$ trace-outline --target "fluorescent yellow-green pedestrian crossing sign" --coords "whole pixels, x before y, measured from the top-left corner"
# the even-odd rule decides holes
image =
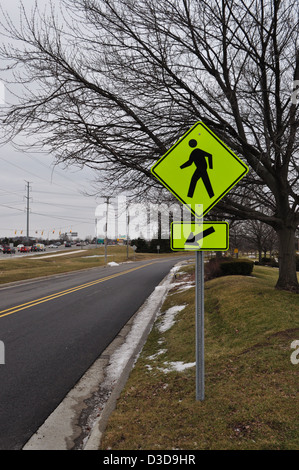
[[[229,248],[229,226],[227,222],[219,221],[208,221],[199,223],[195,222],[173,222],[171,225],[171,249],[174,251],[227,251]]]
[[[151,169],[152,174],[197,217],[202,217],[248,172],[248,168],[203,122],[197,122]],[[196,207],[202,207],[202,212],[198,213]]]

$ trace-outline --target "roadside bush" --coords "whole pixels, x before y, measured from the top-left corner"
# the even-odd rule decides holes
[[[274,260],[276,259],[272,258],[262,257],[262,264],[274,267],[277,267],[278,265],[278,263]]]
[[[141,238],[137,238],[139,239],[133,239],[131,242],[131,246],[136,246],[136,252],[139,253],[144,253],[149,251],[148,247],[148,243],[143,239]]]
[[[206,280],[212,279],[218,277],[228,275],[250,275],[253,269],[254,263],[253,261],[244,259],[224,258],[211,258],[205,267],[205,276]]]
[[[225,260],[221,261],[220,266],[220,270],[221,268],[222,275],[251,275],[253,269],[254,263],[253,261],[249,260],[236,259],[232,259],[230,260]]]
[[[148,245],[148,251],[152,253],[158,253],[157,246],[161,247],[159,249],[160,254],[161,253],[168,253],[172,251],[170,247],[170,240],[168,239],[163,239],[157,240],[159,239],[154,239],[150,241]]]
[[[267,264],[271,264],[271,258],[263,257],[261,259],[261,263]]]
[[[278,267],[279,265],[277,261],[273,258],[262,257],[261,260],[261,262],[256,262],[253,264],[263,266]]]
[[[208,280],[213,279],[222,275],[222,272],[220,267],[220,263],[222,259],[223,258],[211,258],[208,263],[205,264],[205,279]]]
[[[279,267],[279,263],[272,258],[267,258],[263,257],[261,260],[261,262],[255,261],[254,264],[257,265],[264,266]],[[296,271],[299,271],[299,256],[297,253],[296,258]]]
[[[139,239],[135,239],[131,240],[131,246],[136,246],[136,252],[139,253],[158,253],[157,246],[159,246],[159,252],[162,253],[167,253],[172,252],[171,248],[170,247],[170,241],[169,239],[165,239],[157,240],[159,239],[154,239],[149,242],[141,238],[137,238]]]

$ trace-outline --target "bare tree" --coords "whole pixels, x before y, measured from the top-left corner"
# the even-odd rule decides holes
[[[7,109],[4,118],[9,140],[21,132],[38,136],[37,144],[54,154],[58,162],[90,166],[99,170],[99,179],[104,179],[111,190],[124,189],[150,195],[162,190],[150,175],[150,167],[196,120],[202,120],[252,168],[247,177],[216,206],[216,211],[238,218],[259,220],[274,227],[279,239],[279,277],[276,288],[298,291],[295,263],[294,236],[298,221],[298,104],[294,97],[294,84],[299,83],[298,4],[296,0],[124,0],[61,0],[62,9],[59,17],[52,8],[48,15],[41,13],[36,6],[30,17],[22,10],[22,23],[18,29],[7,17],[2,26],[6,35],[18,41],[17,46],[1,46],[1,56],[10,62],[19,82],[26,85],[26,92],[21,95],[19,102]]]
[[[241,236],[244,241],[246,241],[250,248],[258,251],[259,255],[259,262],[261,262],[262,254],[266,257],[266,252],[270,251],[270,258],[275,248],[277,248],[277,236],[275,231],[271,226],[257,220],[253,220],[242,224],[242,232]]]

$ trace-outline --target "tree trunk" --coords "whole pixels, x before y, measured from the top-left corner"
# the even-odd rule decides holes
[[[279,243],[279,278],[276,285],[276,288],[295,292],[299,294],[299,286],[297,278],[296,267],[295,237],[295,230],[291,227],[285,227],[277,231]]]

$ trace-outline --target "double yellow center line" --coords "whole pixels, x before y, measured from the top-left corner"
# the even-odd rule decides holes
[[[108,276],[68,289],[37,299],[15,306],[5,310],[0,311],[0,318],[7,316],[20,311],[37,305],[46,302],[50,301],[55,299],[72,293],[95,285],[106,281],[132,272],[150,265],[156,262],[151,262],[141,266],[135,267],[125,271]]]

